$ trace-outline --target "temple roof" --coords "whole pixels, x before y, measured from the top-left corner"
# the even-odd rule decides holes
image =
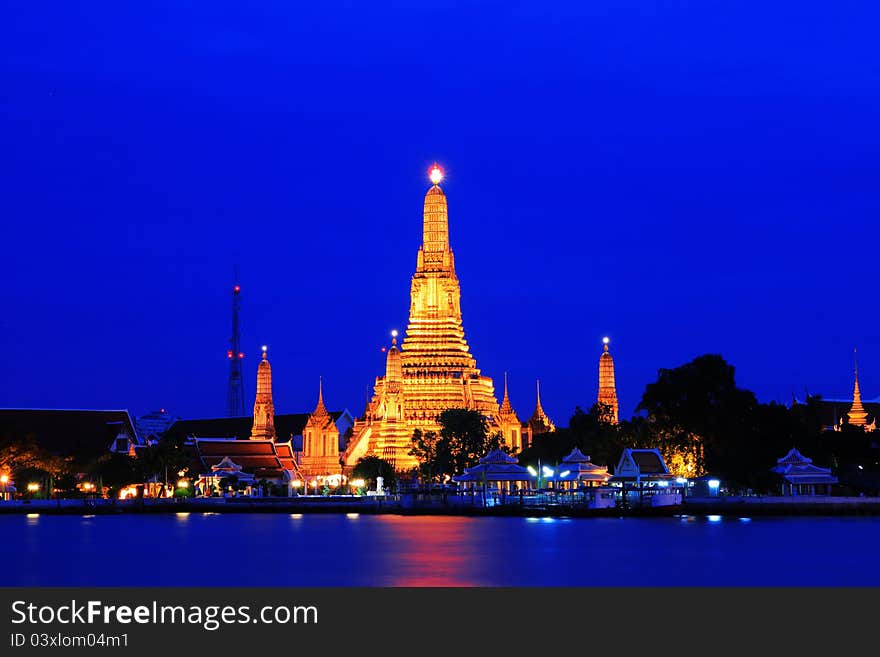
[[[178,420],[169,428],[165,435],[172,438],[184,439],[195,438],[235,438],[241,440],[246,440],[250,437],[254,419],[250,416],[201,419]],[[309,412],[297,414],[275,414],[274,419],[277,440],[287,442],[293,436],[301,435],[310,416]],[[329,412],[334,422],[342,415],[343,411]]]
[[[494,450],[481,459],[479,464],[470,468],[466,468],[463,474],[451,478],[456,482],[487,482],[510,481],[530,481],[533,477],[526,468],[518,464],[516,459],[499,450]]]
[[[514,457],[510,456],[500,449],[495,449],[479,459],[479,462],[485,464],[517,464],[518,460]]]
[[[567,464],[590,462],[590,457],[585,455],[580,451],[578,447],[574,447],[570,453],[562,459],[562,463]]]
[[[793,446],[790,451],[784,456],[777,460],[777,463],[781,465],[796,465],[812,463],[812,460],[804,456]]]
[[[660,452],[656,449],[641,449],[625,448],[615,471],[615,477],[622,478],[642,477],[667,478],[671,476]]]
[[[780,475],[787,481],[794,484],[835,484],[839,480],[831,474],[831,468],[824,468],[814,465],[810,459],[802,455],[794,446],[786,455],[777,460],[777,465],[770,470]]]
[[[286,472],[293,472],[296,468],[293,458],[285,458],[276,448],[286,444],[279,445],[271,440],[240,440],[232,438],[201,438],[187,444],[187,449],[191,454],[193,466],[200,473],[212,472],[230,462],[258,478],[283,479]],[[289,444],[285,453],[290,455]]]
[[[0,409],[0,439],[30,439],[45,450],[60,456],[71,456],[77,459],[91,459],[107,453],[120,433],[126,433],[132,442],[141,445],[128,410],[76,410],[54,409]]]

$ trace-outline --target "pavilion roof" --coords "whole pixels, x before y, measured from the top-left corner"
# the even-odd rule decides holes
[[[530,481],[533,477],[525,467],[518,465],[515,459],[505,456],[509,459],[503,462],[495,461],[483,461],[474,467],[466,468],[463,474],[453,477],[454,482],[474,482],[523,481]],[[484,459],[486,459],[491,455],[487,455]]]
[[[590,457],[584,454],[580,451],[578,447],[574,447],[570,453],[563,458],[562,463],[566,464],[583,463],[590,463]]]

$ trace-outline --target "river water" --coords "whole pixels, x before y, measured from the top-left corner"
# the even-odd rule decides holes
[[[880,585],[877,544],[880,537],[880,517],[720,518],[714,515],[666,518],[598,518],[580,519],[408,516],[190,513],[174,514],[96,516],[0,515],[0,586],[485,586]]]

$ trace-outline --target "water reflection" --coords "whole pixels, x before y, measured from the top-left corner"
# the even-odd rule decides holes
[[[472,518],[448,517],[422,518],[431,522],[427,524],[416,519],[400,516],[379,516],[379,520],[387,541],[396,545],[393,566],[389,570],[387,585],[404,587],[441,586],[478,586],[480,562],[486,555],[473,553],[473,544],[468,539],[468,533],[478,529]]]

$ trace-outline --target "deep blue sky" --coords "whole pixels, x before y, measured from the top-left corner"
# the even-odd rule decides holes
[[[366,3],[98,2],[77,3],[12,0],[0,12],[0,304],[0,406],[125,407],[137,414],[162,406],[183,416],[224,414],[232,270],[237,262],[242,287],[247,406],[251,405],[259,345],[270,344],[278,412],[311,411],[321,374],[328,404],[361,413],[366,389],[383,370],[382,347],[391,328],[405,328],[410,280],[419,244],[427,168],[435,158],[446,167],[452,241],[462,288],[465,329],[480,368],[498,381],[509,370],[513,403],[524,419],[534,408],[534,378],[541,376],[545,409],[563,426],[574,407],[594,400],[601,335],[612,336],[623,415],[629,415],[658,368],[677,366],[706,351],[721,353],[737,368],[738,381],[765,399],[789,400],[793,391],[850,395],[852,346],[859,345],[864,396],[880,396],[880,306],[876,295],[880,208],[880,57],[877,3],[659,1]]]

